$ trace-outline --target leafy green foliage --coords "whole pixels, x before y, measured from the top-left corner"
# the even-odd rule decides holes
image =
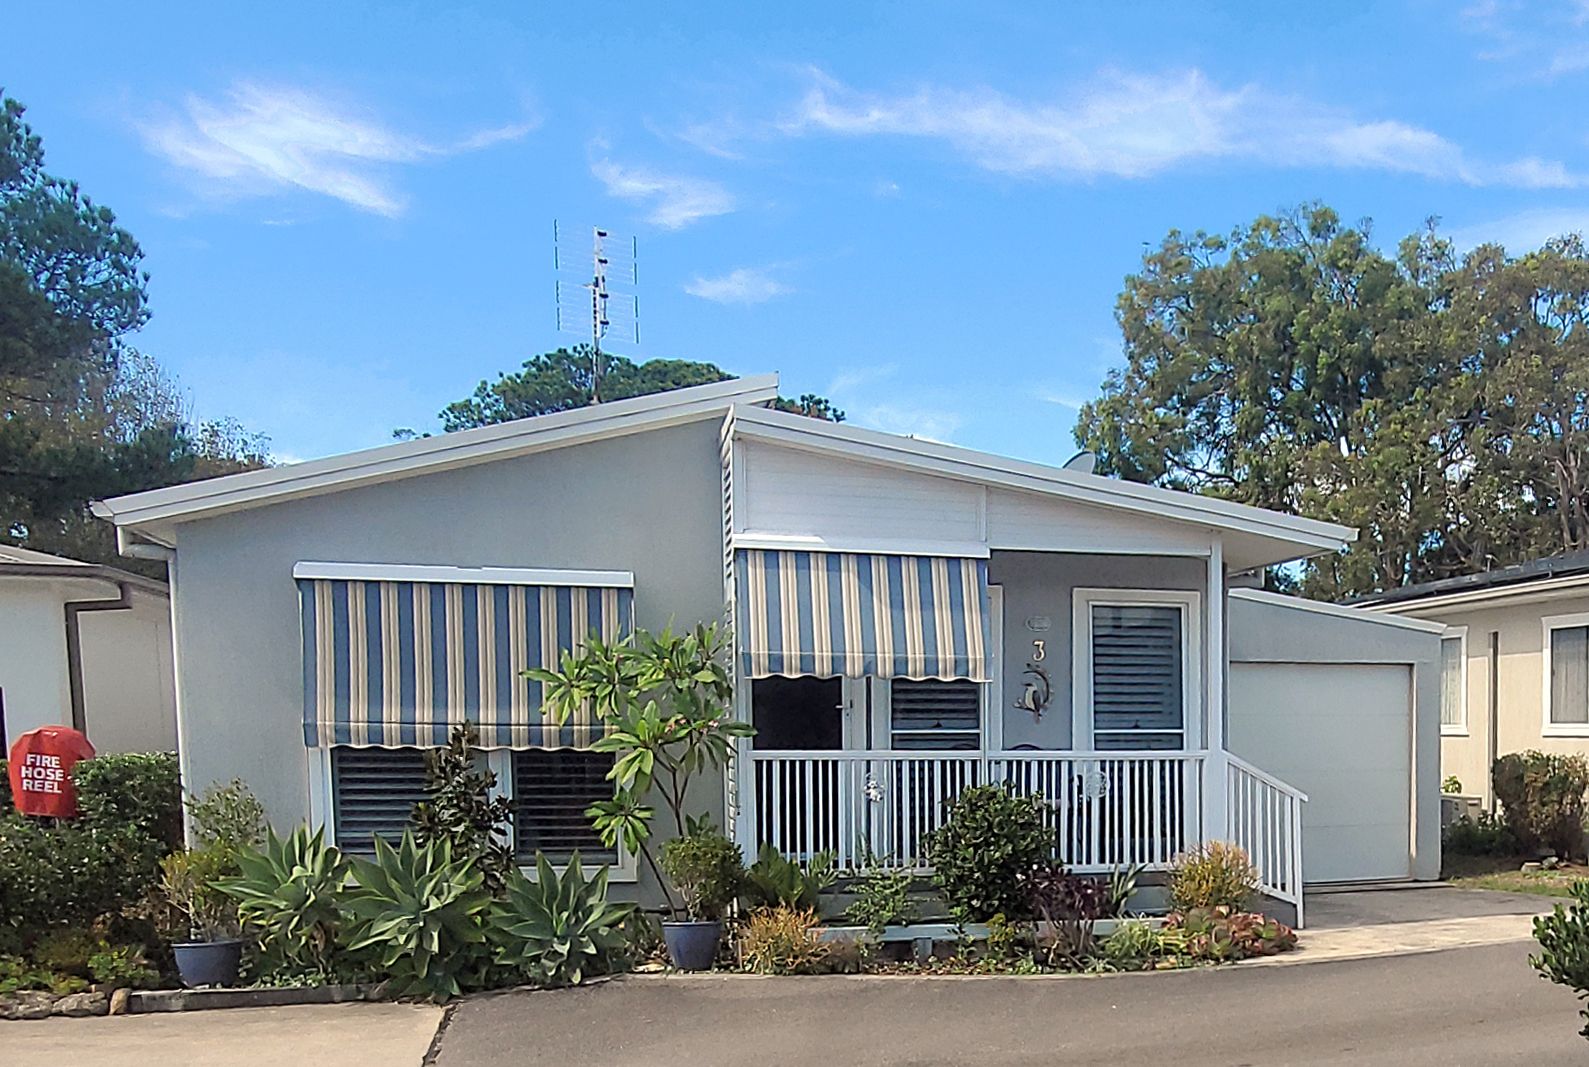
[[[33,946],[30,956],[37,967],[56,975],[70,976],[113,987],[152,988],[158,983],[159,975],[148,963],[141,945],[113,944],[101,935],[83,928],[56,927],[45,932]]]
[[[511,838],[512,800],[504,795],[493,795],[497,782],[495,772],[485,768],[477,755],[477,735],[474,726],[466,723],[453,727],[446,747],[426,752],[425,800],[415,805],[412,818],[416,841],[422,846],[434,841],[447,840],[458,860],[473,860],[481,873],[485,887],[494,895],[500,893],[515,862]]]
[[[1474,856],[1516,856],[1520,849],[1514,833],[1504,820],[1489,812],[1480,812],[1476,819],[1463,815],[1449,824],[1443,832],[1442,850],[1444,854]]]
[[[37,990],[60,994],[81,992],[88,988],[89,982],[80,976],[63,974],[32,963],[20,956],[0,954],[0,995],[16,992]]]
[[[845,915],[850,921],[867,927],[872,934],[880,935],[887,926],[908,924],[916,919],[919,910],[911,896],[913,877],[909,871],[877,867],[866,871],[851,887],[856,898],[846,908]]]
[[[1204,843],[1176,858],[1171,868],[1169,885],[1171,906],[1178,911],[1189,912],[1223,907],[1234,913],[1244,912],[1259,887],[1259,873],[1243,849],[1233,844],[1217,840]]]
[[[784,905],[753,910],[740,927],[738,944],[744,969],[754,973],[773,975],[787,975],[821,973],[825,969],[831,948],[821,938],[821,923],[814,910]]]
[[[1124,915],[1135,892],[1144,868],[1143,864],[1112,868],[1108,878],[1105,917],[1118,917]]]
[[[1570,888],[1573,903],[1567,905],[1557,904],[1550,915],[1536,916],[1533,922],[1533,934],[1540,947],[1540,952],[1529,960],[1545,979],[1572,989],[1580,1000],[1589,1001],[1589,881],[1578,880]],[[1589,1007],[1580,1012],[1586,1023],[1580,1033],[1589,1039]]]
[[[168,849],[182,845],[182,801],[177,756],[173,753],[150,754],[106,754],[76,763],[72,772],[83,822],[101,827],[129,827],[151,838]]]
[[[188,808],[196,843],[210,845],[235,854],[247,849],[255,849],[265,840],[268,828],[264,806],[239,778],[225,784],[214,783],[198,796],[189,799]]]
[[[699,831],[669,840],[663,845],[661,865],[681,896],[685,912],[691,920],[709,921],[721,918],[723,912],[739,895],[745,874],[743,859],[739,846],[720,834],[712,831]]]
[[[155,882],[163,846],[130,826],[102,827],[79,821],[49,828],[39,820],[14,815],[0,820],[0,932],[7,928],[15,932],[37,931],[58,925],[87,925],[141,900]]]
[[[607,901],[609,869],[603,865],[587,882],[576,851],[560,878],[544,854],[536,854],[537,877],[533,882],[515,868],[508,877],[505,896],[492,907],[489,934],[497,963],[515,971],[532,983],[546,987],[577,985],[588,975],[606,973],[627,946],[623,926],[634,906]]]
[[[1295,931],[1279,921],[1260,914],[1218,906],[1209,908],[1194,908],[1184,912],[1173,912],[1166,919],[1166,929],[1175,933],[1181,939],[1181,951],[1192,960],[1217,963],[1275,954],[1290,950],[1298,943]]]
[[[471,396],[448,405],[440,414],[443,427],[448,432],[585,407],[596,400],[595,353],[589,345],[579,345],[572,349],[560,349],[528,359],[519,372],[499,375],[495,381],[481,381]],[[638,364],[620,355],[601,353],[600,401],[614,401],[729,380],[732,376],[711,363],[657,358]],[[777,408],[834,422],[842,421],[845,415],[824,398],[807,393],[796,400],[778,399]]]
[[[350,969],[350,963],[338,954],[339,936],[343,923],[342,898],[349,884],[350,865],[336,847],[323,841],[323,829],[300,826],[284,839],[268,831],[262,848],[242,848],[235,856],[237,874],[219,880],[216,886],[236,904],[238,918],[259,949],[259,971],[266,976],[309,976],[323,979],[341,976]]]
[[[483,885],[483,875],[474,861],[455,859],[449,841],[441,838],[421,847],[409,831],[396,848],[377,837],[374,860],[351,859],[355,887],[348,895],[345,907],[354,924],[347,941],[350,951],[370,950],[377,970],[390,978],[398,995],[423,995],[439,1002],[462,994],[465,982],[478,972],[486,957],[484,920],[492,898]]]
[[[945,823],[927,837],[927,850],[934,869],[934,878],[947,897],[952,911],[962,921],[981,922],[1000,912],[1014,921],[1031,917],[1031,910],[1020,879],[1034,868],[1052,859],[1053,837],[1043,824],[1047,807],[1040,797],[1016,795],[997,785],[968,788],[951,803]]]
[[[1589,759],[1577,754],[1547,753],[1532,750],[1505,755],[1496,760],[1492,777],[1494,789],[1507,825],[1519,846],[1526,850],[1548,850],[1563,858],[1581,857],[1584,850],[1585,793],[1589,788]]]
[[[1128,920],[1121,923],[1097,945],[1098,957],[1113,968],[1125,970],[1150,968],[1159,965],[1161,961],[1172,960],[1184,954],[1186,941],[1180,930],[1160,929],[1143,920]]]
[[[773,846],[763,843],[756,860],[746,871],[744,886],[747,902],[753,907],[768,907],[783,905],[815,911],[820,893],[832,885],[836,877],[836,855],[831,852],[818,853],[806,866],[785,857]]]
[[[219,886],[220,881],[235,870],[236,859],[233,853],[224,847],[212,845],[168,854],[161,862],[161,894],[165,902],[181,917],[190,936],[197,941],[213,941],[236,937],[240,932],[237,905]]]

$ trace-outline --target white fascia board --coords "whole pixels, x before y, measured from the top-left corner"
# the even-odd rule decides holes
[[[591,441],[718,415],[726,406],[763,404],[777,398],[777,375],[765,375],[694,387],[388,445],[303,463],[241,473],[94,502],[94,514],[123,526],[163,522],[426,473]]]
[[[627,571],[570,570],[557,569],[385,564],[305,561],[293,565],[294,579],[315,579],[523,585],[607,588],[634,588],[634,574]]]
[[[963,480],[1017,488],[1097,506],[1119,508],[1165,519],[1275,538],[1320,551],[1336,551],[1357,538],[1356,529],[1202,496],[1063,469],[877,431],[859,429],[767,409],[743,408],[738,411],[734,426],[736,436],[762,439],[790,447],[841,454],[886,465],[902,466]]]
[[[989,547],[985,542],[915,540],[883,538],[830,538],[822,536],[750,531],[738,531],[732,534],[733,547],[737,549],[753,549],[797,551],[986,559],[991,555]]]
[[[1353,622],[1378,624],[1443,636],[1448,628],[1446,624],[1324,602],[1257,589],[1232,589],[1229,594],[1231,598],[1338,618]]]
[[[1488,606],[1499,601],[1505,606],[1532,604],[1584,595],[1589,589],[1589,574],[1577,574],[1555,578],[1513,583],[1503,586],[1435,595],[1420,598],[1362,605],[1359,609],[1376,613],[1435,612],[1443,613],[1478,606]]]

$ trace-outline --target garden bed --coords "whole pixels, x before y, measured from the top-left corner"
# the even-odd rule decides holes
[[[1446,855],[1444,878],[1458,888],[1524,893],[1552,897],[1568,897],[1573,882],[1589,879],[1589,867],[1582,864],[1564,864],[1551,870],[1535,866],[1525,870],[1524,865],[1530,861],[1528,857]]]

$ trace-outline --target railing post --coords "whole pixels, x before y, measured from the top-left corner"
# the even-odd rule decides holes
[[[1211,748],[1203,758],[1203,817],[1202,840],[1230,840],[1233,834],[1229,807],[1230,801],[1229,762],[1223,749]]]

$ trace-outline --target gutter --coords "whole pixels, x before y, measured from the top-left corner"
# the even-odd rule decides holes
[[[79,616],[87,612],[131,610],[132,606],[130,583],[116,580],[118,595],[115,599],[101,599],[69,601],[64,605],[65,629],[72,727],[86,734],[87,730]]]

